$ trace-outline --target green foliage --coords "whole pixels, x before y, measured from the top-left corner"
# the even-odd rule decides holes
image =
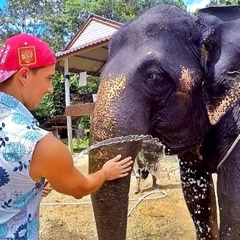
[[[88,139],[89,138],[90,126],[90,116],[84,116],[79,120],[78,125],[79,129],[83,129],[84,131],[84,139]]]
[[[73,151],[76,152],[80,152],[87,148],[88,146],[89,148],[89,139],[87,138],[78,140],[77,138],[73,138],[72,141],[73,147]],[[68,143],[67,139],[62,139],[62,142],[66,145],[68,145]]]
[[[87,148],[88,146],[89,148],[89,138],[81,139],[79,140],[75,138],[73,140],[73,149],[76,153],[76,151],[81,151]]]
[[[176,5],[184,9],[186,9],[185,3],[181,0],[124,0],[87,0],[89,1],[81,0],[67,0],[66,7],[72,13],[77,11],[79,15],[80,19],[86,19],[90,13],[94,13],[101,16],[117,21],[124,23],[132,19],[137,15],[144,11],[146,9],[154,5],[161,3],[167,3]]]
[[[91,76],[87,76],[87,85],[85,86],[81,86],[81,88],[78,84],[79,80],[79,75],[76,75],[76,74],[71,77],[71,89],[70,87],[71,92],[82,94],[88,94],[86,93],[96,94],[98,89],[99,83],[99,78],[97,77]],[[83,129],[84,131],[84,138],[88,139],[90,130],[90,116],[84,116],[80,118],[77,124],[79,129]]]
[[[207,5],[210,6],[225,5],[240,5],[240,1],[238,0],[211,0],[209,4]]]
[[[3,41],[7,38],[13,35],[20,33],[29,33],[34,35],[40,37],[50,44],[55,51],[56,47],[56,43],[60,49],[65,44],[62,38],[65,35],[62,35],[63,31],[59,32],[58,33],[54,27],[54,22],[49,23],[49,19],[48,16],[54,16],[57,20],[60,13],[59,9],[62,9],[63,3],[66,0],[57,0],[53,1],[49,0],[6,0],[7,5],[4,9],[0,9],[0,22],[2,23],[0,27],[0,31],[1,41]],[[61,37],[61,41],[57,40]],[[62,22],[61,26],[65,25]]]
[[[146,9],[161,2],[173,4],[185,9],[187,8],[182,0],[97,0],[53,0],[6,0],[6,7],[0,9],[0,43],[12,35],[20,33],[29,33],[40,37],[50,44],[50,45],[55,52],[61,51],[64,47],[87,18],[91,12],[116,21],[122,22],[123,23],[132,19]]]
[[[97,93],[98,88],[99,84],[99,77],[91,76],[92,75],[87,75],[87,85],[85,86],[79,86],[79,75],[77,74],[72,74],[72,75],[70,79],[71,83],[70,90],[72,93],[78,93],[82,94],[93,93]]]

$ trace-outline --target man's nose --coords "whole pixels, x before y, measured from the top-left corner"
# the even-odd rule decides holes
[[[53,87],[49,87],[47,90],[46,94],[52,94],[53,92]]]

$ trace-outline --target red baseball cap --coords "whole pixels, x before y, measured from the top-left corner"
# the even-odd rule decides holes
[[[12,37],[5,41],[5,42],[0,50],[0,83],[6,80],[16,73],[19,70],[23,67],[33,68],[37,68],[52,65],[56,63],[56,59],[53,52],[50,48],[47,43],[36,37],[28,34],[20,34]]]

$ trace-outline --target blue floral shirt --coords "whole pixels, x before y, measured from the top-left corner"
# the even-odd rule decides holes
[[[48,132],[38,127],[38,123],[31,113],[26,109],[24,105],[15,98],[7,94],[0,92],[0,240],[4,239],[8,240],[12,239],[17,240],[34,240],[39,239],[39,206],[41,198],[41,193],[45,179],[42,179],[38,182],[33,181],[29,174],[30,163],[35,146]]]

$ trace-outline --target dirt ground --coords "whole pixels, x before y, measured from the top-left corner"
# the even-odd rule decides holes
[[[168,166],[164,168],[165,173],[158,177],[159,189],[154,189],[150,186],[152,184],[150,175],[146,180],[141,183],[141,188],[142,192],[135,194],[134,190],[135,182],[135,175],[131,177],[130,197],[127,236],[126,240],[194,240],[195,236],[194,227],[184,201],[179,179],[179,175],[178,164],[170,158],[168,160]],[[43,240],[95,240],[97,239],[95,224],[91,202],[89,195],[77,201],[72,197],[63,195],[53,191],[50,195],[43,199],[40,208],[40,239]],[[86,154],[85,156],[75,156],[75,165],[84,173],[88,173],[88,158]]]

